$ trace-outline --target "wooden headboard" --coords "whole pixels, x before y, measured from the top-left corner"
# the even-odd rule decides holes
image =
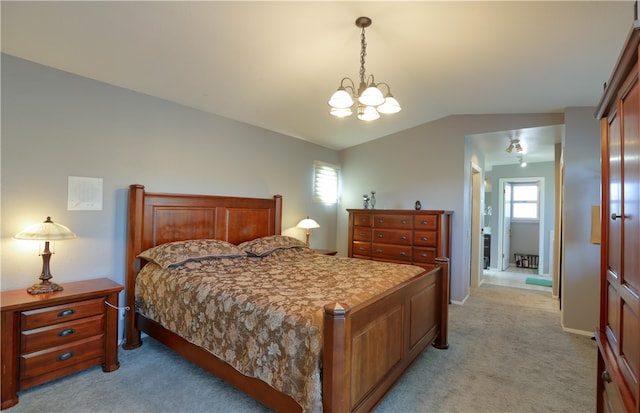
[[[146,192],[143,185],[130,185],[129,194],[127,245],[127,257],[126,302],[130,309],[129,313],[134,313],[134,296],[135,280],[137,275],[136,256],[143,251],[154,246],[169,242],[191,239],[220,239],[236,244],[264,236],[281,234],[282,204],[282,196],[276,195],[272,198],[254,198],[158,193]],[[127,327],[133,327],[133,317],[127,317]]]

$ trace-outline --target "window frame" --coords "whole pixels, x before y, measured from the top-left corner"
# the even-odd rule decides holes
[[[312,198],[314,203],[319,203],[327,205],[333,205],[337,204],[340,196],[340,166],[326,162],[317,160],[313,160]],[[321,193],[322,188],[318,182],[326,179],[333,180],[329,183],[335,184],[335,192],[331,191],[328,194],[325,187],[325,193]]]
[[[513,222],[539,222],[541,215],[541,196],[540,181],[523,181],[521,182],[513,182],[509,183],[512,194],[509,207],[511,220]],[[536,187],[536,200],[523,200],[515,201],[515,189],[518,187]],[[535,204],[536,208],[536,215],[534,218],[518,216],[516,215],[514,206],[515,204],[528,205]]]

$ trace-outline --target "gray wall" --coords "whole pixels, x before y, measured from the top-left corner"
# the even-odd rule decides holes
[[[312,161],[316,159],[336,164],[340,161],[337,152],[303,141],[116,87],[48,68],[2,54],[2,112],[1,195],[2,241],[1,290],[24,288],[36,282],[43,262],[29,242],[14,240],[13,236],[29,224],[42,221],[47,215],[71,228],[79,236],[75,240],[56,243],[56,254],[50,259],[54,280],[62,283],[105,276],[123,284],[125,271],[126,211],[128,185],[136,183],[145,185],[149,191],[265,197],[283,194],[283,233],[305,240],[304,230],[294,228],[298,221],[308,215],[320,223],[321,227],[312,231],[311,247],[335,249],[336,229],[336,207],[312,203]],[[104,179],[104,201],[102,211],[67,211],[67,176],[98,177]]]
[[[590,244],[590,211],[592,205],[600,205],[600,130],[598,121],[594,117],[595,108],[570,108],[565,113],[564,185],[563,240],[564,247],[562,276],[562,294],[563,306],[572,311],[562,311],[562,322],[565,328],[592,332],[599,320],[599,292],[600,252],[599,245]]]
[[[2,54],[2,92],[1,215],[2,221],[1,290],[24,288],[36,281],[42,262],[32,247],[12,238],[20,229],[49,215],[73,229],[79,236],[77,240],[56,243],[56,253],[51,262],[54,280],[62,282],[105,276],[122,283],[124,279],[126,188],[133,183],[145,184],[150,191],[270,197],[278,192],[284,196],[283,233],[304,239],[304,233],[294,227],[300,218],[310,214],[323,226],[312,233],[312,248],[337,248],[343,256],[347,250],[347,208],[360,207],[362,193],[377,190],[378,208],[412,208],[415,200],[420,199],[424,209],[453,209],[452,300],[464,301],[469,294],[470,216],[471,164],[483,166],[482,154],[466,139],[467,135],[513,129],[559,124],[565,120],[563,114],[509,115],[459,115],[446,117],[372,142],[337,152],[286,136],[7,56]],[[565,284],[565,327],[583,329],[585,324],[594,325],[593,309],[587,312],[587,324],[570,310],[573,305],[582,310],[581,297],[597,296],[597,266],[575,275],[584,265],[573,267],[567,261],[567,272],[574,271]],[[316,159],[342,165],[342,197],[338,208],[314,204],[311,199],[312,161]],[[102,211],[70,211],[66,209],[68,175],[104,178],[104,207]],[[590,114],[571,111],[567,129],[568,151],[584,137],[596,142],[599,128]],[[581,225],[588,221],[591,199],[566,194],[566,205],[573,214],[568,220]],[[572,178],[573,161],[577,170],[588,164],[590,175],[598,176],[598,155],[591,152],[566,157],[568,177]],[[588,248],[590,257],[597,257],[587,239],[577,234],[567,244],[566,254],[574,258]]]
[[[378,208],[413,208],[415,200],[420,199],[423,209],[442,209],[454,211],[453,220],[451,278],[451,297],[453,301],[460,302],[465,300],[469,293],[471,180],[471,164],[483,167],[484,159],[480,151],[473,147],[471,140],[465,139],[466,135],[564,123],[562,114],[520,114],[516,115],[459,115],[446,117],[411,129],[341,151],[341,161],[343,169],[343,181],[342,200],[338,212],[338,250],[346,254],[348,215],[345,209],[361,207],[361,195],[373,189],[377,191]]]

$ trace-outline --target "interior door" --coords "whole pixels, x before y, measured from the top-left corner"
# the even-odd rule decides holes
[[[505,183],[503,189],[503,223],[502,230],[503,228],[502,241],[502,249],[501,270],[504,271],[509,267],[510,251],[511,225],[511,194],[512,188],[509,183]]]

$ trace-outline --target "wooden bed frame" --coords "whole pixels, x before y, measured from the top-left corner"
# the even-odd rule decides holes
[[[445,258],[438,260],[438,264],[412,279],[354,307],[350,307],[347,303],[328,303],[324,308],[322,377],[323,411],[328,413],[361,412],[372,410],[414,360],[431,344],[440,349],[448,348],[447,333],[449,290],[449,261]],[[155,193],[145,192],[143,185],[130,185],[129,195],[127,258],[126,302],[130,309],[126,316],[126,338],[123,348],[130,350],[142,346],[141,331],[145,333],[264,404],[280,412],[299,412],[303,409],[289,396],[279,392],[260,380],[243,375],[226,363],[205,350],[192,344],[153,321],[135,312],[134,290],[136,277],[139,270],[136,257],[139,253],[153,246],[173,241],[212,238],[225,240],[234,244],[268,235],[281,234],[282,197],[277,195],[270,199]]]

